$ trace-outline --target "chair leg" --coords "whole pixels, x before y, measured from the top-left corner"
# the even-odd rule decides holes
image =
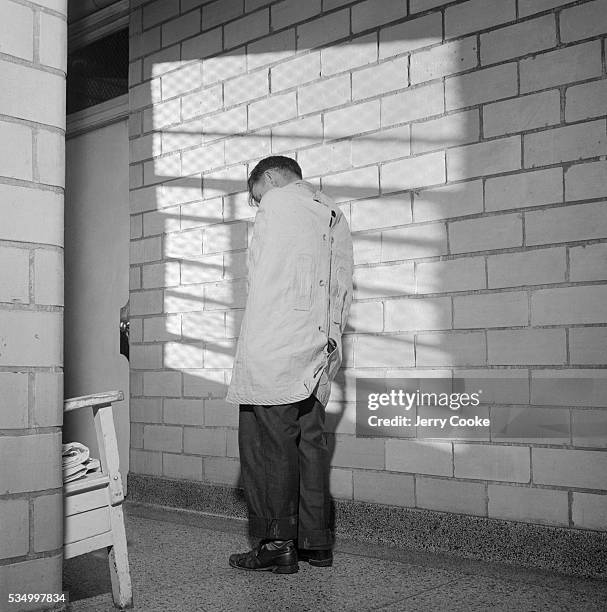
[[[113,599],[115,607],[122,609],[133,607],[132,588],[129,568],[126,535],[122,507],[119,505],[110,507],[110,517],[113,536],[113,546],[108,547],[108,556],[112,588]]]

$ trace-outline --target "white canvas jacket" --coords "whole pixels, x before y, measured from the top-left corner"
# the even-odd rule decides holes
[[[248,295],[226,401],[236,404],[276,405],[298,401],[314,393],[323,406],[328,402],[332,381],[342,361],[341,337],[345,327],[352,299],[353,256],[351,235],[346,218],[332,200],[306,181],[301,180],[266,192],[259,205],[249,249]]]

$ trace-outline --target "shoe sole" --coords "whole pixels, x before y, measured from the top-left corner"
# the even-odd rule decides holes
[[[276,565],[258,568],[250,568],[244,567],[230,561],[229,563],[231,567],[242,570],[249,571],[271,571],[272,573],[283,574],[291,574],[295,573],[299,571],[299,567],[297,563],[292,565]]]
[[[328,567],[332,566],[333,562],[333,560],[331,559],[319,561],[315,560],[312,560],[302,559],[303,561],[307,561],[309,565],[316,567]]]

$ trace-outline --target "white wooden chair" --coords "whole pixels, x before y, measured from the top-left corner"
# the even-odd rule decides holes
[[[124,495],[121,476],[119,472],[119,456],[111,403],[125,399],[121,390],[101,393],[68,399],[64,403],[64,412],[80,409],[90,410],[94,423],[98,444],[101,472],[93,473],[83,478],[64,484],[64,559],[70,558],[103,548],[107,548],[114,606],[121,609],[133,607],[132,592],[122,505]]]

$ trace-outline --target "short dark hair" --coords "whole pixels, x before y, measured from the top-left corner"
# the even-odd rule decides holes
[[[277,170],[283,172],[289,172],[295,174],[300,180],[302,177],[302,170],[296,160],[285,156],[270,156],[259,161],[250,173],[247,183],[249,191],[250,193],[253,186],[267,170]]]

